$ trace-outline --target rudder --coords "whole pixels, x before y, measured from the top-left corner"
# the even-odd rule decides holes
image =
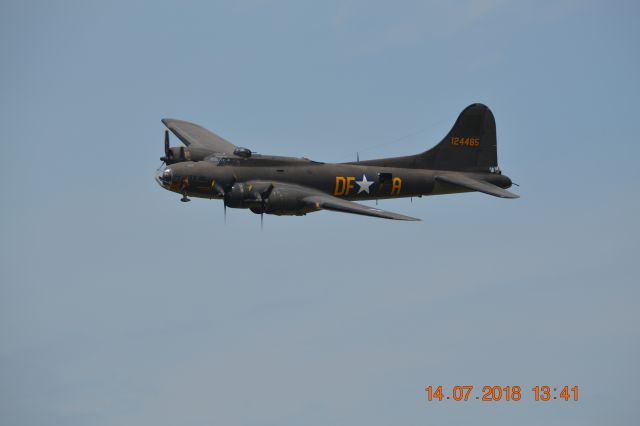
[[[497,167],[497,147],[495,119],[492,112],[486,105],[475,103],[464,109],[447,135],[439,144],[427,151],[418,155],[420,166],[428,169],[465,171],[490,171]]]

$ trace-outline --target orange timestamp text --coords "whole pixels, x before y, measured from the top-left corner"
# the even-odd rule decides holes
[[[509,386],[488,385],[477,387],[482,392],[474,391],[477,388],[472,385],[461,385],[453,386],[450,391],[441,386],[429,386],[425,388],[427,399],[429,401],[441,401],[445,400],[462,401],[476,400],[489,402],[494,401],[520,401],[523,397],[523,392],[522,387],[517,385]],[[531,388],[531,394],[535,401],[549,401],[553,400],[578,401],[579,395],[579,390],[577,385],[550,386],[546,385],[537,385]]]

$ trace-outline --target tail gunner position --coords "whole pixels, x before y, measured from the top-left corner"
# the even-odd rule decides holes
[[[497,159],[496,130],[494,115],[486,105],[475,103],[464,109],[445,138],[433,148],[417,155],[344,163],[322,163],[303,158],[259,155],[246,148],[238,147],[196,124],[174,119],[162,119],[168,129],[165,133],[165,155],[161,159],[166,164],[155,179],[165,189],[181,194],[183,203],[194,197],[224,200],[224,207],[247,208],[256,214],[302,215],[322,209],[399,220],[420,220],[415,218],[360,204],[353,201],[406,197],[415,197],[476,191],[502,198],[519,198],[507,190],[513,182],[499,170]],[[187,146],[169,147],[169,130]]]

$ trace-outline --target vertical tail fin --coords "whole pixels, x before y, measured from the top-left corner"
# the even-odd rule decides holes
[[[424,168],[444,170],[467,171],[489,171],[497,166],[497,148],[495,119],[491,111],[486,105],[476,103],[469,106],[462,111],[451,130],[441,142],[431,149],[417,156],[417,163]]]

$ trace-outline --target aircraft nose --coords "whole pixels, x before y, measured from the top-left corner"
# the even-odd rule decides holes
[[[168,188],[171,182],[172,178],[172,173],[171,169],[165,166],[164,166],[156,172],[155,179],[158,184],[164,188]]]

